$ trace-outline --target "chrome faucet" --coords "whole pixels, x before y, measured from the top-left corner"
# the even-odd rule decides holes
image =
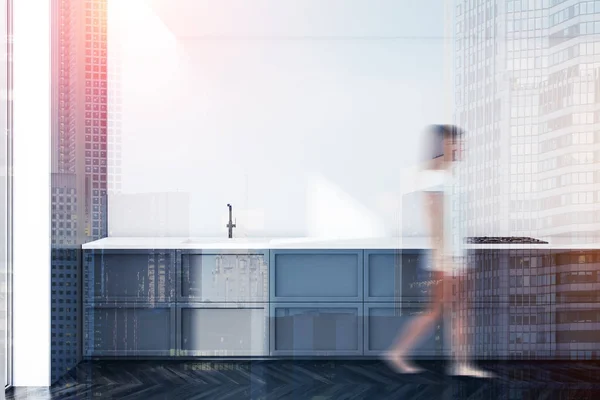
[[[227,204],[227,206],[229,209],[229,221],[226,227],[228,228],[228,238],[232,238],[233,232],[233,228],[237,227],[236,226],[236,225],[232,220],[232,208],[231,204]]]

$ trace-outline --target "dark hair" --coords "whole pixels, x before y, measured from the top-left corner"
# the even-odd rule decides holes
[[[434,159],[440,157],[444,155],[444,139],[448,139],[455,140],[462,136],[463,132],[460,128],[454,125],[431,125],[428,130],[428,135],[430,138],[430,150],[425,152],[430,154],[429,159]]]

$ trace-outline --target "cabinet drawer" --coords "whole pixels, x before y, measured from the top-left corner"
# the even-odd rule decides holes
[[[235,305],[230,303],[222,303],[220,304],[178,306],[178,347],[180,355],[189,356],[268,356],[268,304],[251,303]]]
[[[413,250],[405,251],[385,250],[364,250],[364,299],[368,302],[395,302],[405,300],[417,300],[428,299],[430,295],[430,285],[432,278],[432,273],[425,268],[429,256],[425,251]]]
[[[184,302],[230,302],[234,303],[263,302],[268,301],[268,258],[265,253],[253,254],[230,254],[182,253],[179,276],[179,293],[178,300]]]
[[[418,314],[425,311],[426,307],[416,306],[403,306],[398,303],[381,303],[365,305],[365,318],[364,355],[381,355],[391,347],[398,335],[404,334],[407,324]],[[420,342],[413,352],[413,355],[419,357],[439,357],[443,355],[444,347],[444,321],[440,318],[433,329],[430,330],[422,337]]]
[[[282,303],[280,304],[271,304],[271,320],[270,324],[271,354],[276,356],[283,355],[310,356],[346,356],[362,354],[362,303],[303,304],[291,303]]]
[[[174,263],[176,259],[174,251],[162,251],[158,250],[144,251],[123,251],[110,252],[87,252],[84,261],[84,302],[88,303],[93,301],[97,302],[112,301],[135,302],[143,302],[148,303],[173,301],[175,297],[175,268]]]
[[[84,308],[84,357],[103,356],[167,356],[175,354],[176,339],[175,334],[175,307],[167,305],[151,305],[129,304],[116,305],[110,304]]]
[[[295,251],[291,250],[273,250],[271,254],[270,270],[271,274],[271,301],[304,301],[308,302],[321,301],[336,301],[345,302],[362,301],[363,291],[363,268],[362,251],[306,250]]]

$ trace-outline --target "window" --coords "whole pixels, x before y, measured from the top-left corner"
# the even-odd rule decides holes
[[[0,209],[0,267],[0,290],[2,294],[1,298],[6,299],[0,303],[2,309],[1,313],[6,317],[6,327],[3,338],[5,359],[4,372],[5,370],[4,381],[6,386],[12,386],[12,272],[12,261],[10,249],[12,248],[12,235],[11,226],[8,222],[12,216],[12,176],[2,172],[3,178],[0,184],[0,197],[7,200]],[[0,94],[0,118],[0,157],[1,167],[4,172],[12,167],[12,148],[7,144],[12,142],[13,123],[12,115],[9,111],[10,104],[6,99],[6,92],[12,90],[12,78],[7,80],[7,74],[12,74],[12,60],[12,56],[6,53],[6,46],[1,50],[4,53],[0,65]],[[12,0],[0,0],[0,28],[2,36],[12,37],[12,15],[7,15],[7,9],[12,12]]]

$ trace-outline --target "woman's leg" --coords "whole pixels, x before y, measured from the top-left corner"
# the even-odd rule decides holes
[[[451,327],[452,331],[451,338],[452,338],[451,343],[454,361],[459,364],[467,362],[468,358],[468,338],[466,309],[465,292],[461,288],[465,278],[461,271],[458,271],[458,280],[454,280],[451,284],[456,284],[456,292],[453,298],[453,302],[457,309],[452,310],[451,321]],[[456,268],[462,268],[459,264]]]
[[[405,373],[414,373],[422,370],[406,360],[407,355],[414,347],[425,332],[430,329],[442,313],[444,293],[444,276],[443,272],[433,272],[433,279],[437,282],[442,281],[442,283],[437,283],[431,287],[432,293],[428,313],[414,318],[408,323],[403,335],[399,335],[388,353],[387,358],[390,363],[398,372]],[[443,193],[439,192],[424,192],[425,208],[430,227],[432,251],[431,250],[432,262],[432,270],[437,271],[444,271],[443,246]]]
[[[424,333],[429,330],[441,315],[443,307],[444,279],[443,273],[437,272],[433,272],[433,278],[436,283],[432,287],[432,293],[431,302],[427,313],[414,318],[409,322],[403,335],[398,336],[396,341],[388,353],[388,359],[392,365],[398,372],[405,373],[414,373],[422,371],[410,362],[406,360],[409,352],[417,345],[419,340],[422,338]]]
[[[460,291],[460,284],[459,284],[455,301],[458,308],[455,315],[452,318],[453,337],[452,346],[454,354],[454,364],[451,371],[454,375],[475,377],[482,378],[491,378],[495,376],[492,373],[478,368],[471,362],[468,349],[469,341],[468,342],[467,318],[469,307],[469,302],[464,291]],[[461,271],[459,280],[465,280],[465,275]],[[460,268],[463,266],[457,266]]]

